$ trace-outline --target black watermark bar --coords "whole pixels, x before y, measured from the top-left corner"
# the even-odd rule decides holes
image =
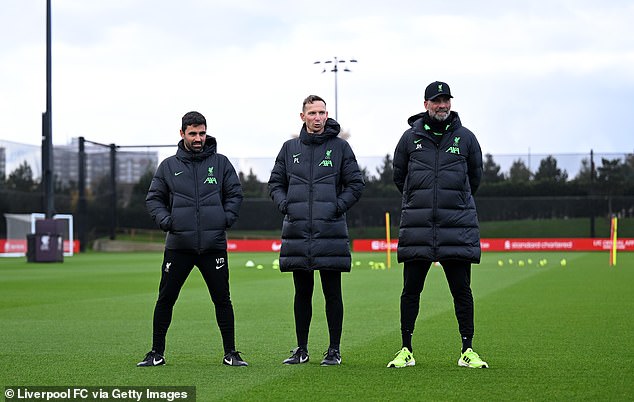
[[[4,390],[5,401],[58,401],[114,401],[125,402],[134,401],[169,402],[196,401],[196,388],[192,386],[49,386],[6,386]]]

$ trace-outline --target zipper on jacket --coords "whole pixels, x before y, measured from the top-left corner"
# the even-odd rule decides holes
[[[439,163],[440,147],[440,143],[434,142],[436,147],[435,159],[434,178],[434,188],[432,210],[433,222],[432,226],[433,248],[433,253],[435,257],[439,254],[437,252],[438,248],[437,227],[438,221],[438,189]]]
[[[308,231],[309,235],[308,244],[308,251],[307,255],[309,264],[312,264],[312,255],[313,221],[312,214],[313,208],[313,191],[314,179],[313,175],[314,169],[314,159],[315,147],[311,146],[311,150],[309,176],[309,183],[308,206],[309,207],[308,214],[309,214],[308,219]]]
[[[195,189],[195,193],[194,198],[195,196],[196,214],[196,226],[197,232],[196,230],[197,242],[197,253],[200,254],[201,252],[201,238],[202,232],[201,234],[200,219],[200,209],[199,188],[199,184],[197,174],[198,169],[200,162],[196,161],[192,161],[193,166]]]

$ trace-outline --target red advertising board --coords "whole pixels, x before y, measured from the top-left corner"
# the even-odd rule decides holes
[[[481,240],[481,248],[483,252],[490,251],[609,251],[612,246],[611,240],[607,238],[525,238],[489,239],[485,238]],[[353,241],[353,251],[357,252],[366,251],[387,251],[387,241],[378,239],[359,239]],[[617,251],[634,251],[634,239],[623,238],[617,240]],[[396,251],[398,246],[398,241],[394,240],[390,242],[390,247],[392,251]]]
[[[27,239],[0,239],[0,255],[5,254],[26,254],[27,250]],[[64,252],[68,253],[71,251],[70,247],[70,243],[67,239],[63,243]],[[74,239],[73,244],[73,252],[78,254],[79,250],[79,241]]]
[[[604,238],[524,238],[491,239],[483,238],[481,242],[482,252],[493,251],[609,251],[612,246],[610,239]],[[281,239],[259,239],[257,240],[228,240],[228,252],[279,252],[281,247]],[[357,252],[386,252],[389,244],[383,239],[358,239],[353,241],[352,251]],[[0,254],[26,253],[26,240],[14,240],[0,239]],[[624,238],[617,241],[617,251],[634,251],[634,238]],[[398,240],[391,240],[390,245],[391,250],[395,252],[398,246]],[[79,241],[73,241],[74,252],[79,252]],[[69,242],[64,242],[64,250],[69,251]]]
[[[279,252],[281,245],[281,241],[278,239],[269,239],[265,240],[228,240],[228,252]],[[27,250],[27,241],[20,239],[0,239],[0,255],[13,255],[26,254]],[[75,240],[73,244],[75,254],[79,252],[79,241]],[[67,252],[70,250],[70,245],[68,241],[64,241],[64,251]]]

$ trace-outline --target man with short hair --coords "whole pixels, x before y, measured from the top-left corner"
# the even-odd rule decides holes
[[[310,95],[303,102],[300,118],[303,122],[299,137],[285,141],[277,157],[268,182],[270,195],[281,213],[285,215],[282,227],[282,243],[280,253],[280,272],[292,272],[295,290],[294,311],[297,347],[291,351],[292,355],[282,362],[290,365],[308,363],[308,337],[312,314],[312,298],[314,286],[314,272],[319,271],[324,298],[329,335],[329,345],[321,362],[321,366],[335,366],[341,364],[340,342],[343,322],[343,307],[341,281],[341,273],[351,271],[351,254],[345,213],[359,200],[365,184],[354,154],[348,142],[339,137],[341,127],[335,120],[328,117],[325,100],[315,95]]]
[[[230,295],[226,231],[237,219],[243,196],[240,182],[232,164],[225,156],[216,152],[217,143],[215,138],[207,134],[206,118],[200,113],[193,111],[183,115],[180,133],[181,138],[176,155],[166,158],[159,166],[152,180],[146,199],[146,206],[153,220],[163,231],[167,232],[158,298],[154,309],[152,349],[137,366],[144,367],[165,365],[164,355],[166,334],[171,322],[173,308],[181,289],[194,266],[198,266],[215,307],[216,321],[221,333],[224,351],[223,364],[231,366],[248,366],[235,348],[234,331],[234,313]]]
[[[424,107],[427,111],[410,117],[407,121],[411,127],[404,132],[395,150],[393,162],[393,175],[394,183],[403,196],[397,255],[398,261],[404,263],[404,284],[400,301],[402,348],[387,366],[397,368],[415,365],[412,344],[412,336],[419,311],[420,297],[428,271],[435,261],[442,265],[452,295],[462,341],[462,351],[458,362],[459,366],[474,368],[487,368],[488,366],[471,347],[474,333],[474,309],[471,288],[471,264],[480,262],[481,256],[479,226],[473,194],[477,191],[482,175],[482,155],[479,143],[473,133],[462,125],[457,113],[451,110],[451,94],[449,86],[443,82],[436,81],[428,85],[425,91]]]

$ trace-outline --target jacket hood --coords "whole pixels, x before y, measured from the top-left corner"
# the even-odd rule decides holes
[[[422,112],[409,117],[407,121],[410,126],[418,131],[425,131],[424,126],[427,122],[431,120],[427,111],[426,112]],[[447,120],[448,124],[447,131],[453,131],[462,125],[459,117],[457,112],[451,110],[449,117]]]
[[[340,132],[340,125],[333,118],[328,118],[325,125],[324,130],[321,134],[309,134],[306,129],[306,125],[304,124],[301,129],[299,137],[302,143],[307,144],[321,144],[327,141],[328,139],[333,138],[338,136]]]
[[[210,155],[216,153],[217,147],[217,143],[216,138],[208,135],[206,137],[205,143],[201,152],[193,152],[184,147],[184,140],[181,139],[178,144],[178,149],[176,155],[178,158],[190,160],[197,160],[204,159]]]

